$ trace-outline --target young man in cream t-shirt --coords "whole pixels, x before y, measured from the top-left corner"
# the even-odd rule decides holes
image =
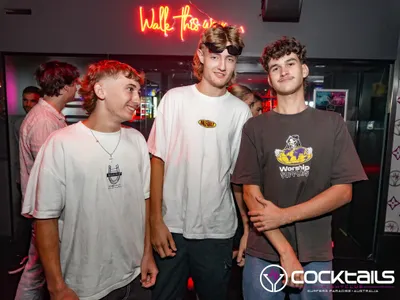
[[[232,262],[232,242],[237,226],[237,217],[230,183],[240,145],[242,127],[251,116],[250,110],[246,104],[228,92],[226,88],[233,79],[237,61],[244,45],[239,30],[231,26],[226,27],[216,24],[202,34],[194,60],[194,72],[200,80],[199,84],[172,89],[165,95],[160,103],[157,116],[148,140],[149,149],[152,154],[151,213],[151,233],[156,262],[160,272],[153,293],[153,300],[182,299],[189,275],[193,278],[196,292],[200,300],[226,300]],[[244,212],[243,202],[238,202],[239,209]]]
[[[95,300],[104,298],[111,299],[119,299],[125,295],[131,299],[143,300],[150,299],[151,293],[147,288],[154,284],[157,272],[151,249],[148,222],[150,170],[149,155],[144,137],[136,129],[120,127],[122,122],[130,120],[140,101],[139,97],[140,87],[144,78],[130,66],[114,61],[101,61],[90,66],[81,88],[80,92],[84,100],[84,107],[90,115],[88,119],[70,126],[51,135],[39,153],[30,176],[22,212],[35,218],[37,235],[37,247],[45,272],[47,284],[52,299],[70,299]]]

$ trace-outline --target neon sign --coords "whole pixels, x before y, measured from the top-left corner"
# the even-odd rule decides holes
[[[224,21],[217,21],[207,15],[206,19],[201,20],[195,17],[191,13],[191,7],[187,5],[180,9],[180,14],[175,15],[171,15],[169,6],[160,6],[157,13],[155,9],[151,7],[151,14],[146,14],[143,7],[139,7],[140,21],[140,26],[141,32],[151,31],[160,32],[166,37],[168,37],[170,32],[174,32],[176,23],[180,23],[179,27],[180,39],[184,42],[185,32],[196,32],[211,27],[213,23],[217,22],[223,26],[227,26],[229,24]],[[241,25],[240,28],[241,32],[244,33],[244,29]]]

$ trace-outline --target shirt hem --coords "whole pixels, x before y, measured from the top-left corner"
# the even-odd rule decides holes
[[[360,181],[364,181],[368,180],[368,177],[366,176],[352,176],[354,177],[350,177],[334,180],[330,183],[333,185],[344,184],[350,184],[355,183]]]
[[[245,254],[249,254],[251,256],[262,259],[268,261],[275,262],[279,262],[280,260],[279,256],[276,254],[262,252],[252,249],[247,249]],[[300,254],[299,261],[299,262],[304,263],[310,262],[325,261],[330,261],[334,258],[332,253],[326,253],[326,255],[315,255],[301,256]]]
[[[43,212],[34,210],[32,213],[30,213],[31,216],[37,219],[49,219],[58,218],[60,217],[60,213],[58,211],[48,212]]]
[[[103,298],[109,294],[113,291],[123,287],[131,283],[140,273],[140,269],[138,266],[131,276],[124,280],[113,285],[94,295],[85,297],[81,296],[78,295],[80,300],[98,300]]]
[[[214,234],[216,233],[208,234],[196,234],[183,232],[183,230],[182,229],[172,228],[167,228],[169,229],[171,233],[182,234],[184,238],[189,239],[226,239],[231,238],[234,236],[236,231],[234,231],[227,233],[222,233]]]

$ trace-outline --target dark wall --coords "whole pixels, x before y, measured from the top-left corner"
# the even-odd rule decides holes
[[[171,34],[166,38],[159,34],[149,33],[145,35],[140,33],[139,6],[144,5],[147,16],[150,16],[150,8],[165,4],[171,5],[172,13],[176,14],[181,6],[191,2],[183,0],[121,0],[117,1],[89,0],[52,1],[48,0],[0,0],[0,6],[14,8],[32,8],[32,16],[8,15],[0,14],[0,27],[2,31],[0,42],[0,51],[59,53],[121,54],[147,54],[192,55],[198,39],[198,33],[186,34],[186,39],[183,43],[178,37],[178,30]],[[283,35],[295,36],[308,46],[309,57],[318,58],[388,59],[395,59],[399,30],[399,18],[395,15],[400,9],[399,0],[376,1],[354,0],[304,0],[300,23],[264,23],[261,19],[261,0],[193,0],[199,9],[215,19],[224,20],[228,22],[244,25],[245,29],[246,56],[259,56],[265,44]],[[191,13],[202,20],[207,17],[193,7]],[[179,28],[179,21],[174,25]]]

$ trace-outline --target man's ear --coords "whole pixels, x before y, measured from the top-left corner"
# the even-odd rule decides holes
[[[303,78],[304,78],[308,77],[309,73],[309,69],[307,65],[305,64],[303,64],[302,67],[302,72]]]
[[[269,86],[272,87],[269,74],[267,74],[267,81]]]
[[[204,58],[205,60],[204,56],[204,53],[202,49],[197,49],[197,54],[201,63],[204,64]]]
[[[99,100],[104,100],[105,98],[105,91],[103,87],[100,83],[96,83],[94,86],[94,90],[95,94]]]

